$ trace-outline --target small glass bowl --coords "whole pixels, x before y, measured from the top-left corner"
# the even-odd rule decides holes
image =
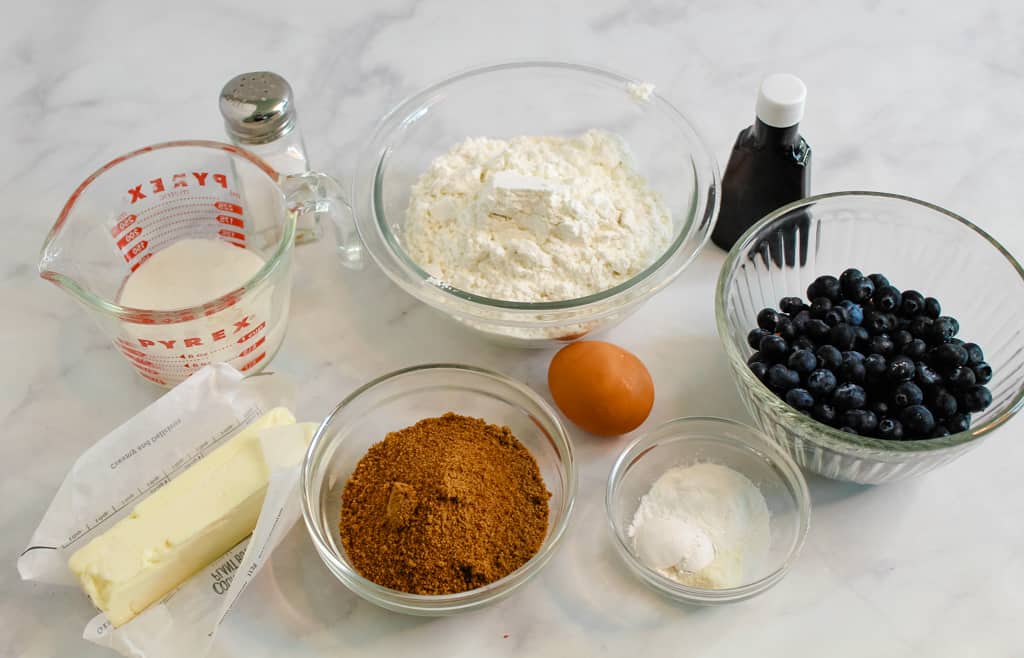
[[[402,369],[369,382],[346,397],[319,427],[307,452],[301,474],[303,517],[312,541],[327,568],[354,593],[383,608],[410,615],[439,616],[465,612],[498,601],[539,573],[558,545],[571,517],[577,485],[577,473],[570,439],[552,407],[526,385],[496,373],[463,365],[433,364]],[[536,554],[520,568],[492,584],[464,592],[445,595],[417,595],[382,587],[361,576],[350,563],[340,540],[339,527],[342,492],[353,469],[371,446],[383,440],[386,434],[450,411],[508,427],[534,457],[551,496],[547,537]]]
[[[613,544],[630,570],[652,589],[676,602],[701,605],[726,604],[748,599],[769,589],[783,578],[798,555],[804,542],[810,523],[810,496],[804,479],[796,463],[775,444],[755,429],[728,419],[705,417],[687,417],[668,421],[636,439],[620,454],[609,475],[605,503]],[[676,466],[687,466],[700,462],[709,462],[729,467],[743,475],[756,485],[766,501],[770,515],[770,542],[767,553],[746,562],[743,586],[723,589],[708,589],[683,585],[642,564],[634,554],[632,541],[626,533],[641,499],[664,472]]]
[[[982,438],[1014,416],[1024,404],[1024,328],[1017,315],[1024,304],[1024,268],[993,238],[965,218],[926,202],[900,195],[856,191],[817,195],[783,207],[760,220],[737,241],[723,266],[717,286],[715,305],[717,327],[741,397],[759,426],[803,467],[828,478],[878,485],[920,475],[959,458],[980,444]],[[957,317],[961,325],[960,338],[980,344],[994,373],[989,385],[993,402],[984,412],[973,414],[971,429],[941,438],[907,441],[889,441],[850,434],[820,423],[790,407],[751,373],[746,361],[753,351],[747,344],[747,334],[756,324],[756,315],[764,307],[776,308],[782,296],[803,295],[808,285],[821,274],[837,275],[849,266],[884,274],[900,289],[916,289],[941,301],[943,313]],[[788,232],[793,246],[803,245],[807,252],[802,260],[782,237]]]

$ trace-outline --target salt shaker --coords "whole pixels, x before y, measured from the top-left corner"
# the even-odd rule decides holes
[[[297,116],[292,89],[284,78],[272,72],[261,71],[240,74],[228,81],[221,90],[219,105],[227,133],[233,143],[259,156],[278,172],[287,176],[302,174],[310,171],[301,132],[297,124]],[[317,241],[321,234],[319,219],[320,213],[310,213],[296,226],[296,243]]]

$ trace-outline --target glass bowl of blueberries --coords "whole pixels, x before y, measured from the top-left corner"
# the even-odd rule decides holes
[[[764,432],[790,453],[798,464],[825,477],[868,484],[883,483],[919,475],[952,461],[976,446],[984,436],[1011,418],[1024,405],[1024,329],[1016,310],[1024,307],[1024,269],[996,240],[964,218],[928,203],[900,195],[866,192],[843,192],[814,196],[778,209],[755,224],[733,247],[722,270],[716,292],[716,324],[744,403]]]

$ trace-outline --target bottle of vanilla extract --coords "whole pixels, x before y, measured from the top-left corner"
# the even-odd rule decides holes
[[[724,250],[729,250],[744,232],[765,215],[786,204],[807,197],[810,192],[811,148],[799,133],[799,123],[802,118],[806,96],[806,87],[799,78],[788,74],[776,74],[768,77],[762,82],[756,102],[756,117],[753,124],[739,133],[722,179],[722,199],[719,217],[712,234],[712,241]],[[782,229],[782,240],[765,245],[776,265],[795,265],[798,250],[801,263],[805,263],[810,220],[805,212],[790,219]]]

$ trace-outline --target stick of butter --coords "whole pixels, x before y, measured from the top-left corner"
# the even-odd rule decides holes
[[[137,504],[132,512],[72,555],[68,565],[96,606],[102,610],[115,627],[122,625],[200,570],[252,532],[256,524],[269,481],[269,475],[259,438],[260,429],[293,424],[297,421],[288,409],[278,406],[265,414],[168,483]]]

